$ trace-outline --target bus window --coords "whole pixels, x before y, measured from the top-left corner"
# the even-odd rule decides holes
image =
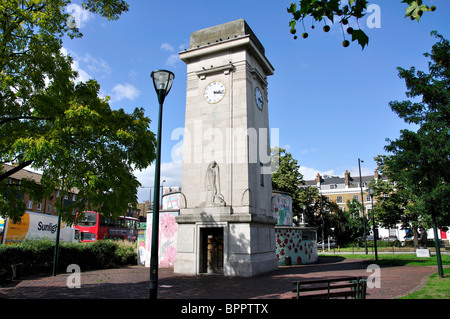
[[[89,212],[85,212],[84,215],[83,219],[78,222],[77,224],[81,226],[95,226],[97,222],[97,214],[95,213]]]
[[[128,219],[127,222],[127,228],[135,228],[133,227],[134,221],[133,220]]]
[[[94,233],[84,232],[79,233],[81,234],[81,240],[84,241],[94,241],[95,239],[95,235]]]
[[[101,215],[100,218],[100,226],[107,226],[108,222],[108,219],[104,217]]]
[[[111,227],[116,227],[116,223],[115,225],[116,221],[114,219],[110,218],[106,219],[108,220],[108,225],[106,226]]]

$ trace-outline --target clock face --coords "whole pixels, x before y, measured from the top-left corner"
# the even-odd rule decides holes
[[[216,81],[214,81],[207,86],[204,93],[204,96],[207,102],[213,104],[217,103],[221,101],[225,94],[225,86],[222,82]]]
[[[263,103],[264,105],[262,94],[260,89],[258,88],[260,87],[256,87],[254,95],[255,95],[255,99],[257,107],[261,110],[263,107]]]

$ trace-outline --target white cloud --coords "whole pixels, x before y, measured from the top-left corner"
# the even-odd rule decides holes
[[[129,71],[128,75],[132,80],[136,80],[138,75],[138,73],[133,69]]]
[[[78,72],[78,76],[76,80],[79,82],[85,82],[92,78],[93,77],[84,70],[80,68],[79,63],[77,60],[73,60],[72,67],[72,69]]]
[[[138,188],[138,202],[142,202],[149,199],[151,190],[152,199],[153,201],[154,187],[154,176],[155,172],[154,165],[153,165],[141,171],[137,170],[134,173],[137,178],[144,188]],[[178,162],[166,162],[161,164],[160,181],[165,180],[164,185],[165,186],[181,187],[182,165],[182,161]],[[150,191],[149,186],[151,189]]]
[[[118,84],[111,90],[115,93],[114,94],[113,98],[118,101],[122,100],[123,99],[134,100],[140,95],[140,91],[133,86],[132,84],[127,83],[125,84]]]
[[[87,10],[83,9],[80,5],[76,4],[71,4],[66,7],[67,11],[71,16],[68,21],[68,26],[71,27],[76,27],[79,29],[86,26],[87,22],[88,22],[94,19],[95,15]]]
[[[98,59],[87,53],[83,56],[79,55],[75,52],[63,47],[61,50],[62,53],[67,56],[71,56],[73,61],[72,64],[72,69],[78,72],[78,76],[76,80],[80,82],[85,82],[90,79],[97,78],[97,79],[102,78],[109,76],[111,72],[111,68],[106,61],[102,59]]]
[[[335,175],[333,170],[324,171],[320,171],[316,169],[303,166],[300,166],[299,171],[303,176],[303,179],[306,180],[314,180],[316,177],[318,173],[322,176],[327,175]]]
[[[318,149],[314,148],[310,148],[312,149],[305,149],[301,151],[301,154],[306,154],[312,152],[314,152]]]
[[[161,45],[161,49],[165,51],[172,52],[174,52],[174,48],[171,44],[167,43],[164,43]]]
[[[363,164],[361,164],[361,175],[363,176],[367,176],[374,175],[374,170],[372,170],[366,167],[363,167]],[[353,167],[351,167],[347,170],[349,171],[351,176],[354,177],[359,177],[359,167],[357,166]],[[343,176],[345,172],[341,174]]]
[[[85,65],[88,70],[92,73],[96,75],[100,75],[103,76],[108,75],[111,73],[111,69],[107,62],[105,60],[101,59],[97,59],[93,57],[89,54],[87,53],[81,60]]]
[[[180,60],[179,56],[177,55],[179,54],[173,54],[169,56],[165,63],[166,65],[174,67]]]
[[[175,50],[174,46],[169,43],[163,43],[160,48],[164,51],[171,53],[167,59],[166,60],[165,65],[172,66],[170,67],[175,67],[178,62],[181,61],[178,54],[172,52],[175,52]],[[183,44],[179,46],[179,48],[183,47],[184,49],[184,44]]]
[[[326,171],[320,171],[316,169],[303,166],[300,166],[299,171],[303,176],[304,181],[305,180],[315,180],[318,173],[323,177],[323,175],[344,177],[345,175],[345,170],[339,173],[335,172],[337,171],[333,169]],[[365,167],[361,167],[361,175],[363,176],[367,176],[374,175],[374,170]],[[353,178],[358,177],[359,177],[359,169],[356,165],[356,167],[352,167],[348,168],[348,170]]]

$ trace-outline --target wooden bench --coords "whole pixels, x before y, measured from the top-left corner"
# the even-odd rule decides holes
[[[297,287],[291,291],[297,294],[291,299],[317,299],[346,298],[350,297],[354,299],[366,299],[366,279],[362,277],[341,277],[337,278],[316,280],[308,280],[292,282]],[[309,293],[311,292],[319,292],[317,293]]]

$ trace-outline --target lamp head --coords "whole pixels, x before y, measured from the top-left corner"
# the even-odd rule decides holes
[[[156,70],[151,73],[151,78],[152,78],[155,90],[158,96],[159,103],[161,104],[163,103],[165,98],[168,94],[172,86],[175,77],[173,73],[169,71],[165,70]]]

